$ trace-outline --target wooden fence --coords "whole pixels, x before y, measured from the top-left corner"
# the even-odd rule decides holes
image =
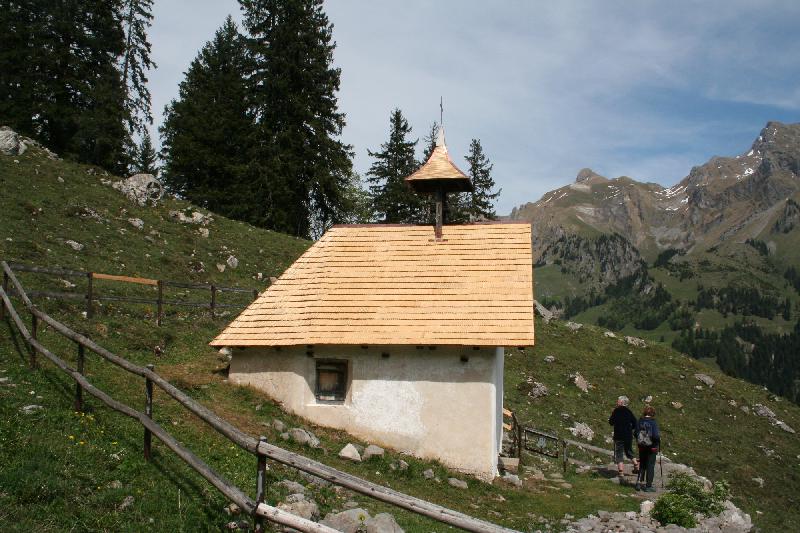
[[[210,284],[183,282],[117,275],[29,265],[17,263],[9,263],[8,265],[12,271],[44,274],[72,278],[87,279],[86,293],[80,293],[61,291],[28,291],[29,297],[45,297],[57,299],[85,299],[87,319],[93,317],[95,301],[115,301],[155,305],[157,309],[156,314],[156,322],[159,327],[162,323],[164,306],[183,306],[208,309],[213,317],[219,308],[242,308],[246,304],[226,304],[217,302],[221,293],[243,293],[252,295],[253,299],[257,298],[258,290],[238,287],[227,287]],[[157,295],[156,299],[98,295],[95,280],[129,283],[157,287]],[[169,287],[205,291],[209,291],[209,301],[193,301],[165,300],[164,295],[165,289]],[[4,283],[3,288],[8,292],[8,286]]]
[[[101,401],[109,407],[139,422],[144,428],[144,457],[150,459],[152,435],[156,437],[185,462],[246,513],[253,515],[256,531],[263,531],[265,519],[304,532],[331,533],[335,530],[268,505],[264,502],[266,463],[268,459],[287,465],[353,491],[467,531],[483,533],[510,533],[514,531],[373,483],[268,443],[264,437],[257,439],[243,432],[182,392],[156,373],[152,365],[142,367],[114,354],[54,319],[34,306],[9,265],[0,261],[5,280],[0,290],[0,319],[7,313],[31,349],[30,366],[37,368],[37,352],[42,355],[76,381],[75,408],[82,411],[84,391]],[[256,457],[256,499],[252,499],[240,489],[229,482],[180,443],[152,419],[153,384],[207,424],[232,442]],[[86,349],[132,374],[144,378],[146,397],[145,411],[141,412],[115,399],[89,382],[83,375]],[[72,368],[37,340],[37,332],[40,321],[77,344],[77,369]],[[31,316],[30,331],[25,325],[12,303],[7,288],[9,282]]]

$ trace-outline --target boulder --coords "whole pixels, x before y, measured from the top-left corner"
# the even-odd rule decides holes
[[[574,436],[582,438],[588,441],[592,441],[594,435],[594,431],[586,424],[581,422],[577,422],[573,427],[567,428]]]
[[[272,423],[272,427],[277,431],[282,433],[285,429],[285,423],[278,419],[274,419]]]
[[[295,442],[302,445],[306,445],[312,448],[318,448],[320,445],[320,441],[314,434],[307,430],[300,428],[293,428],[288,431],[289,437]]]
[[[227,265],[231,268],[234,269],[238,267],[238,260],[235,256],[231,255],[230,254],[226,261]]]
[[[209,229],[205,227],[200,227],[202,228],[198,228],[198,233],[201,237],[206,238],[210,237],[209,236]]]
[[[131,201],[140,206],[155,205],[160,201],[164,193],[164,187],[153,174],[135,174],[124,180],[118,181],[112,184],[113,188],[120,191]]]
[[[329,513],[320,523],[344,533],[358,533],[362,531],[366,528],[367,521],[371,518],[368,512],[362,508],[354,508],[338,513]]]
[[[587,380],[579,373],[576,373],[573,379],[575,386],[579,388],[583,392],[588,392],[589,384]]]
[[[427,479],[433,479],[435,476],[435,474],[433,470],[431,469],[425,469],[427,470],[423,471],[423,476]]]
[[[710,388],[714,386],[715,382],[715,380],[706,374],[698,373],[697,372],[694,376],[695,378]]]
[[[174,210],[169,212],[169,216],[181,223],[190,224],[198,224],[202,226],[207,226],[214,219],[209,215],[204,214],[198,211],[180,211]]]
[[[128,223],[130,224],[137,229],[142,230],[144,226],[144,223],[142,219],[138,218],[128,218]]]
[[[555,362],[556,358],[552,355],[549,355],[544,357],[544,362],[548,363],[552,363]]]
[[[616,334],[610,331],[605,331],[604,333],[604,337],[609,338],[616,338]]]
[[[31,404],[33,405],[27,405],[20,408],[20,412],[25,415],[30,415],[44,409],[43,406],[39,405]]]
[[[575,332],[576,332],[584,326],[581,324],[570,321],[565,324],[565,325],[570,331]]]
[[[384,457],[384,449],[376,445],[371,444],[367,446],[362,455],[362,459],[366,461],[373,457]]]
[[[21,145],[18,134],[10,128],[6,126],[2,126],[0,129],[0,151],[3,155],[12,156],[20,155],[20,149]]]
[[[626,373],[625,367],[622,365],[617,365],[616,367],[615,365],[615,370],[619,373],[623,375]]]
[[[784,422],[779,420],[775,420],[774,425],[778,427],[784,431],[793,434],[795,434],[795,430],[787,424]]]
[[[356,462],[361,462],[362,458],[358,450],[352,443],[348,443],[339,453],[339,457]]]
[[[65,244],[69,246],[74,250],[76,251],[80,251],[84,249],[84,245],[73,240],[67,240],[66,239]]]
[[[308,520],[315,520],[319,518],[319,509],[317,504],[312,500],[307,500],[300,494],[294,494],[289,496],[287,500],[278,504],[277,508]]]
[[[398,525],[393,516],[387,513],[381,513],[366,521],[366,533],[404,533],[404,530]]]
[[[509,472],[507,472],[502,476],[502,480],[507,483],[511,484],[518,487],[522,487],[522,482],[518,476]]]
[[[772,419],[776,417],[775,413],[769,408],[761,404],[756,404],[753,408],[756,415]]]
[[[462,489],[466,489],[468,488],[468,484],[464,481],[457,478],[448,478],[448,484],[456,488]]]
[[[631,336],[626,336],[625,338],[625,342],[630,345],[637,347],[646,348],[647,346],[646,342],[643,339]]]
[[[533,398],[537,398],[547,396],[549,392],[548,388],[545,384],[535,381],[530,384],[530,389],[527,395]]]

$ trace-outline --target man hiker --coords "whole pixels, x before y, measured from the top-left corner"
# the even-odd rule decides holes
[[[618,474],[620,477],[624,476],[624,458],[626,457],[632,461],[634,466],[633,472],[638,473],[639,465],[633,454],[632,445],[633,438],[637,423],[635,416],[628,407],[629,399],[625,396],[619,396],[615,407],[608,421],[614,428],[613,436],[614,444],[614,459],[618,467]]]
[[[636,485],[637,490],[644,490],[646,492],[654,492],[657,490],[652,486],[654,475],[655,465],[660,446],[660,433],[658,425],[655,419],[655,409],[649,405],[645,407],[642,418],[639,419],[637,426],[637,441],[641,468]],[[641,484],[642,480],[646,483],[645,487],[642,489]]]

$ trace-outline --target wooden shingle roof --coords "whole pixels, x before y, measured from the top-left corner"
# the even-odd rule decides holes
[[[443,239],[436,241],[432,226],[388,225],[339,226],[332,228],[290,267],[212,342],[212,346],[277,346],[323,344],[362,345],[425,345],[530,346],[534,341],[531,229],[529,224],[509,223],[443,226]]]

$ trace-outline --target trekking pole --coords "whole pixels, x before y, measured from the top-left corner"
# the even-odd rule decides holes
[[[660,473],[662,489],[664,488],[664,484],[663,465],[663,448],[661,444],[659,446],[659,459]]]

